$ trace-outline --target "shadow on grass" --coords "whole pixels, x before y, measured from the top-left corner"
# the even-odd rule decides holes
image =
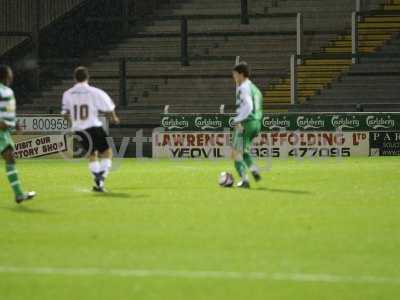
[[[1,210],[6,210],[17,213],[39,214],[49,214],[53,213],[42,209],[32,208],[22,205],[14,205],[16,206],[12,206],[6,207],[7,206],[0,207]]]
[[[94,197],[99,198],[111,198],[130,199],[137,199],[146,198],[150,196],[148,195],[143,194],[139,195],[134,195],[126,193],[114,192],[108,192],[104,193],[98,193],[94,194]]]
[[[167,186],[169,187],[163,186],[140,186],[142,187],[137,186],[135,187],[128,187],[124,188],[124,190],[131,191],[144,191],[149,190],[153,191],[156,190],[161,191],[159,190],[172,191],[176,191],[183,188],[181,187],[183,186]],[[191,186],[189,186],[184,188],[184,189],[189,190],[206,191],[209,191],[209,187],[203,186],[199,186],[195,187]]]
[[[260,188],[251,189],[254,191],[262,191],[276,193],[296,194],[305,195],[309,195],[313,193],[309,191],[300,190],[282,189],[269,188],[263,187],[258,187]]]

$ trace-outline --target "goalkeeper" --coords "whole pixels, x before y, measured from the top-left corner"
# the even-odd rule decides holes
[[[249,169],[256,181],[262,180],[261,179],[260,173],[251,156],[252,141],[260,132],[263,113],[263,98],[262,94],[255,84],[253,84],[249,78],[249,67],[246,62],[241,62],[234,67],[233,72],[233,77],[237,86],[236,91],[236,109],[237,114],[233,121],[234,126],[233,145],[232,155],[235,162],[235,167],[242,180],[236,186],[240,188],[250,188],[249,179],[247,173]]]

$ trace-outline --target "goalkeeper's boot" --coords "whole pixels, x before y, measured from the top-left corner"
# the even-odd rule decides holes
[[[248,189],[250,188],[250,184],[248,180],[244,180],[240,181],[237,185],[238,188]]]
[[[17,204],[21,204],[22,202],[31,200],[36,196],[36,192],[32,191],[32,192],[25,193],[19,196],[18,197],[17,195],[15,200]]]

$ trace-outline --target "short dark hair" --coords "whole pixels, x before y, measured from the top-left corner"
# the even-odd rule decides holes
[[[11,69],[8,65],[0,65],[0,81],[4,82],[8,79],[9,75],[9,73]]]
[[[240,74],[247,78],[250,76],[250,70],[249,65],[245,62],[241,62],[238,64],[234,66],[233,71],[235,71]]]
[[[90,75],[89,74],[88,68],[87,68],[83,66],[79,66],[81,67],[77,67],[74,72],[74,78],[76,81],[80,83],[89,80]]]

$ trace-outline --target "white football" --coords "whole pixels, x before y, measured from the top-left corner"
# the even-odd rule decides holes
[[[219,180],[218,182],[221,187],[232,187],[234,183],[234,180],[233,175],[228,172],[222,172],[220,175]]]

